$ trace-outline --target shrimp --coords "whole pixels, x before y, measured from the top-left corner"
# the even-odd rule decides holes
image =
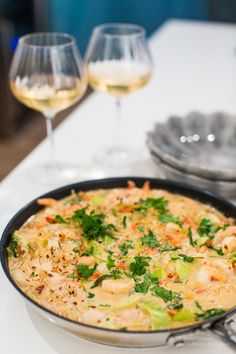
[[[97,309],[90,309],[88,310],[83,312],[81,316],[81,321],[88,324],[92,325],[96,325],[102,321],[106,316],[106,314],[104,312],[96,310]]]
[[[225,229],[220,229],[216,234],[213,240],[213,244],[216,246],[222,246],[222,242],[223,242],[225,238],[230,237],[236,237],[236,226],[230,226]]]
[[[149,181],[145,181],[142,188],[143,191],[150,191],[150,182]]]
[[[133,288],[135,284],[134,280],[132,278],[129,278],[125,279],[107,279],[102,282],[102,290],[113,294],[128,294]]]
[[[89,266],[95,264],[95,261],[94,257],[90,256],[82,256],[78,258],[78,262],[79,264],[83,264]]]
[[[230,253],[236,251],[236,237],[234,236],[229,236],[225,238],[222,243],[222,247],[223,251],[227,253],[228,252]]]
[[[136,188],[136,184],[132,181],[130,179],[127,183],[127,188],[130,189]]]
[[[180,242],[187,237],[185,234],[181,233],[181,229],[180,229],[179,225],[176,224],[171,222],[168,222],[165,227],[165,234],[166,232],[165,238],[166,238],[174,245],[179,245]]]
[[[54,199],[52,198],[39,198],[41,199],[37,199],[37,204],[41,206],[53,206],[58,202]]]
[[[178,233],[180,232],[180,228],[179,225],[171,222],[168,222],[165,226],[165,231],[167,234]]]
[[[224,281],[235,273],[234,272],[232,265],[226,260],[215,259],[217,260],[210,262],[206,262],[200,269],[197,274],[197,280],[200,284],[205,285],[206,285],[213,281]]]
[[[139,319],[142,314],[141,310],[139,309],[133,308],[129,308],[131,309],[126,309],[120,312],[119,314],[119,318],[123,321],[133,321]]]

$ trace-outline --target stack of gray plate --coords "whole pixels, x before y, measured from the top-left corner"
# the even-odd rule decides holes
[[[197,112],[193,112],[184,117],[171,116],[165,123],[157,123],[152,131],[147,134],[147,142],[151,155],[157,166],[159,172],[162,171],[167,178],[190,183],[195,185],[204,189],[210,190],[230,199],[236,199],[236,116],[232,116],[221,113],[206,115]]]

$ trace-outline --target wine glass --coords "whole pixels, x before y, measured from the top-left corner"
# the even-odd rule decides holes
[[[33,109],[42,113],[46,119],[47,138],[50,144],[50,150],[48,162],[34,167],[30,171],[30,177],[35,181],[45,184],[58,183],[75,178],[78,173],[78,168],[74,165],[56,161],[55,154],[52,123],[54,118],[57,113],[71,106],[82,97],[86,90],[87,86],[87,78],[75,40],[72,36],[62,33],[51,33],[43,32],[26,35],[20,38],[17,48],[12,61],[10,72],[10,86],[13,94],[20,102]]]
[[[116,107],[115,144],[96,153],[96,159],[101,163],[111,167],[117,167],[128,166],[137,161],[139,155],[136,151],[121,145],[120,121],[121,115],[121,98],[126,95],[139,89],[146,85],[150,78],[152,73],[152,67],[151,58],[145,37],[145,32],[144,28],[137,25],[129,24],[116,23],[100,25],[94,29],[89,43],[85,58],[87,69],[89,83],[93,89],[112,95],[115,99]]]

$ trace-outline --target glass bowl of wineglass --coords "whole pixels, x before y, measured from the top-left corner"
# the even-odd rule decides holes
[[[147,44],[145,36],[145,29],[141,26],[130,24],[115,23],[101,25],[94,28],[86,53],[85,60],[87,69],[89,84],[95,90],[103,92],[114,97],[116,105],[116,120],[114,140],[114,144],[96,152],[96,160],[102,164],[111,167],[116,167],[129,166],[136,162],[139,156],[136,150],[121,145],[121,134],[120,130],[121,108],[121,99],[126,95],[138,90],[147,84],[151,77],[152,73],[152,67],[151,56]]]
[[[42,32],[44,33],[35,33],[26,35],[20,38],[16,51],[13,58],[10,70],[10,85],[13,95],[23,104],[33,109],[42,113],[46,119],[47,135],[50,147],[50,151],[48,155],[48,161],[40,165],[35,166],[31,168],[29,173],[31,178],[36,182],[45,184],[60,183],[76,178],[79,172],[78,167],[72,164],[56,161],[55,154],[52,123],[57,113],[69,107],[79,100],[85,93],[87,86],[87,78],[76,42],[74,37],[64,33]]]

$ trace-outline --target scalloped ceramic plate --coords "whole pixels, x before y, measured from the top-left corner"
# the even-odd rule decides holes
[[[154,154],[164,162],[186,173],[190,173],[198,176],[215,180],[236,180],[236,116],[232,116],[222,113],[216,113],[209,115],[205,115],[198,112],[193,112],[182,118],[176,116],[172,116],[164,123],[157,123],[152,131],[147,134],[147,144],[153,155]]]

